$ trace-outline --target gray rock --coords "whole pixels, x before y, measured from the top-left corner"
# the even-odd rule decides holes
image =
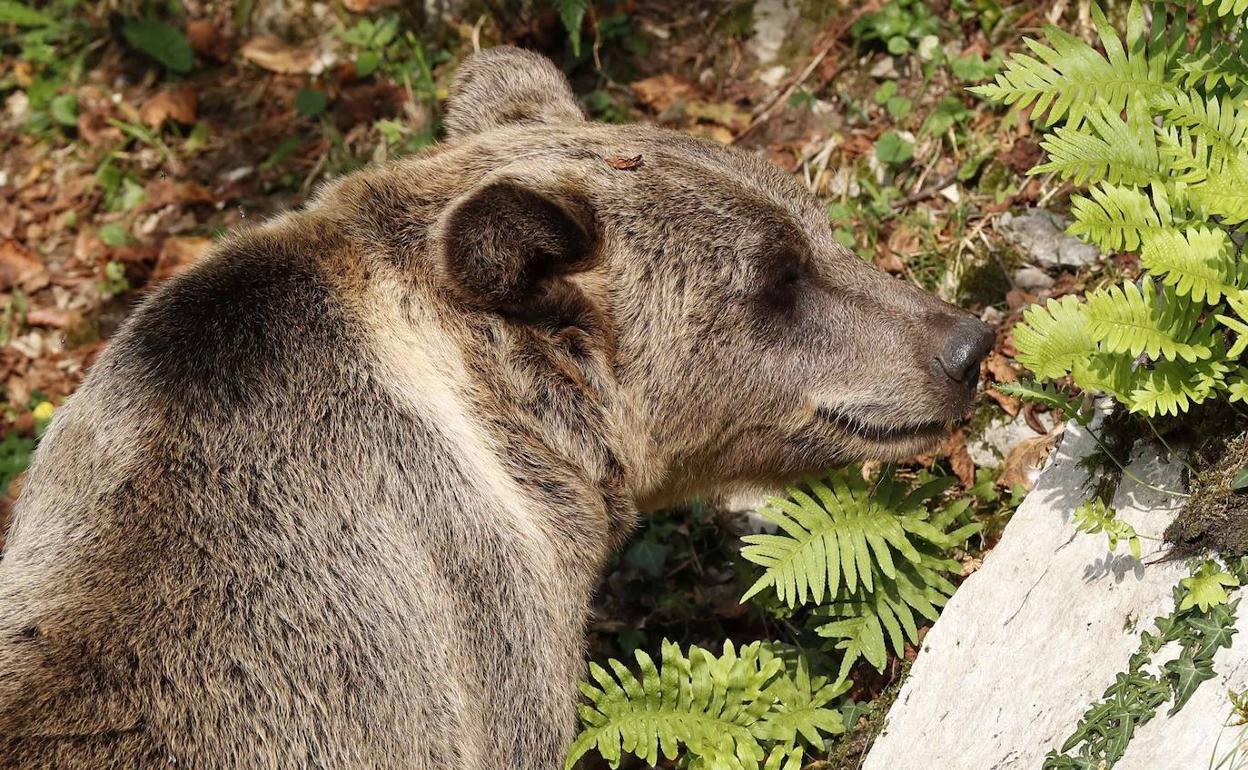
[[[1023,441],[1040,436],[1027,423],[1021,413],[1013,418],[1003,414],[987,424],[978,433],[968,436],[967,450],[977,467],[997,468],[1015,447]],[[1054,427],[1054,419],[1049,413],[1039,413],[1035,416],[1042,426],[1050,430]]]
[[[1015,271],[1012,276],[1012,282],[1018,288],[1030,292],[1041,291],[1052,287],[1056,281],[1044,271],[1036,267],[1028,266]]]
[[[1016,215],[1007,212],[997,220],[996,229],[1020,254],[1026,261],[1047,269],[1062,267],[1076,268],[1095,264],[1103,258],[1097,247],[1082,242],[1064,232],[1068,223],[1065,218],[1043,209],[1033,208]]]
[[[865,761],[864,770],[902,770],[910,768],[1034,770],[1073,733],[1083,713],[1125,669],[1152,619],[1173,609],[1171,590],[1189,572],[1183,561],[1159,562],[1160,542],[1146,539],[1143,560],[1133,559],[1120,544],[1118,554],[1108,553],[1105,536],[1076,533],[1071,523],[1073,511],[1085,498],[1086,472],[1076,464],[1096,448],[1089,433],[1071,424],[1059,449],[979,570],[965,581],[929,633],[888,717],[886,727]],[[1215,679],[1203,683],[1183,710],[1171,717],[1164,703],[1150,723],[1139,729],[1115,770],[1188,770],[1215,766],[1244,736],[1226,724],[1230,709],[1226,691],[1248,687],[1248,612],[1241,611],[1234,645],[1214,658]],[[1113,503],[1142,536],[1158,537],[1178,512],[1183,498],[1151,490],[1124,478]],[[1164,489],[1179,489],[1179,467],[1145,445],[1132,461],[1133,473]]]

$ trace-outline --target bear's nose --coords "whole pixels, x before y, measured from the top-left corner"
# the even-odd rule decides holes
[[[974,317],[965,317],[957,322],[952,328],[942,351],[937,357],[940,367],[948,377],[959,383],[965,383],[969,380],[977,378],[979,365],[993,346],[995,338],[992,328]]]

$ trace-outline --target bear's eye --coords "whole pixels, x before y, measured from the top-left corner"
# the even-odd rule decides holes
[[[787,315],[793,311],[803,282],[810,274],[804,262],[797,254],[790,252],[779,252],[772,257],[772,263],[762,287],[761,299],[772,311]]]

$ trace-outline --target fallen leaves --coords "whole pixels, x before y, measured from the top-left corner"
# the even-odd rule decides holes
[[[964,431],[960,428],[953,431],[942,445],[942,454],[947,455],[951,468],[964,487],[972,487],[975,482],[975,463],[967,450],[967,439]]]
[[[193,124],[196,120],[198,100],[196,91],[188,86],[172,91],[167,90],[159,92],[144,102],[140,111],[141,121],[153,128],[158,128],[168,119],[183,124]]]
[[[204,237],[188,236],[186,237],[169,237],[163,242],[151,278],[152,283],[164,280],[185,271],[203,256],[213,244],[213,239]]]
[[[50,281],[49,275],[43,264],[32,255],[30,251],[14,240],[0,241],[0,289],[17,288],[28,294],[35,292],[47,286]]]
[[[665,73],[631,83],[630,88],[642,104],[657,113],[661,113],[667,110],[678,100],[687,100],[693,97],[695,93],[694,85],[688,79],[669,73]]]
[[[1029,492],[1033,488],[1038,472],[1042,468],[1062,431],[1063,425],[1045,435],[1023,440],[1010,451],[1003,464],[999,484],[1007,490],[1018,486]]]
[[[284,74],[301,74],[310,72],[316,60],[316,52],[310,48],[291,45],[274,36],[263,35],[255,37],[247,41],[239,51],[242,56],[258,66],[269,71]]]

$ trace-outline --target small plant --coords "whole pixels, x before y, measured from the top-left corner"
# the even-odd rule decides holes
[[[1202,683],[1214,677],[1213,658],[1220,649],[1230,647],[1236,630],[1236,616],[1239,600],[1230,603],[1225,591],[1207,593],[1210,585],[1222,586],[1235,584],[1248,575],[1248,557],[1235,562],[1228,571],[1207,560],[1192,566],[1192,574],[1173,589],[1174,609],[1168,616],[1155,618],[1154,631],[1142,632],[1140,647],[1129,659],[1127,670],[1118,674],[1099,700],[1086,711],[1075,730],[1057,751],[1050,752],[1043,765],[1044,770],[1109,770],[1121,759],[1136,729],[1150,721],[1164,703],[1171,702],[1170,715],[1180,711]],[[1177,644],[1178,653],[1164,664],[1153,659],[1172,643]]]
[[[744,601],[769,588],[790,608],[809,603],[819,605],[814,617],[827,621],[815,630],[843,654],[838,679],[844,681],[853,663],[861,656],[881,671],[885,665],[889,643],[896,654],[903,655],[905,642],[918,643],[917,614],[932,621],[955,587],[945,575],[958,572],[960,565],[945,555],[979,529],[979,524],[968,524],[948,531],[971,504],[966,498],[934,514],[927,504],[952,484],[952,479],[938,479],[910,491],[888,473],[869,485],[859,469],[851,468],[788,490],[785,498],[770,498],[759,514],[779,527],[782,533],[746,536],[742,557],[764,567],[764,573],[745,594]]]
[[[588,701],[580,710],[584,728],[569,750],[565,768],[571,768],[581,756],[594,749],[615,768],[624,753],[633,754],[653,766],[661,756],[675,760],[683,746],[689,757],[688,767],[709,770],[752,770],[761,766],[770,770],[801,770],[802,741],[821,747],[823,736],[844,732],[840,713],[828,705],[848,690],[849,683],[830,684],[825,677],[811,676],[803,658],[791,668],[767,646],[757,642],[738,649],[726,641],[721,656],[695,646],[685,655],[679,646],[664,639],[660,664],[640,649],[635,654],[640,678],[618,660],[609,660],[610,672],[597,664],[589,665],[592,682],[580,685]]]
[[[1201,33],[1190,38],[1187,12],[1155,3],[1150,26],[1138,1],[1129,7],[1125,39],[1120,39],[1098,7],[1091,11],[1104,53],[1053,26],[1045,28],[1045,43],[1026,40],[1034,56],[1014,55],[995,83],[971,89],[989,99],[1031,110],[1032,120],[1049,131],[1042,142],[1049,158],[1031,173],[1053,173],[1080,186],[1090,185],[1087,196],[1073,196],[1071,233],[1104,249],[1138,250],[1145,275],[1142,281],[1095,290],[1084,302],[1068,296],[1029,309],[1015,332],[1019,360],[1043,379],[1069,378],[1083,390],[1108,394],[1135,413],[1177,415],[1216,396],[1235,401],[1248,399],[1248,371],[1238,360],[1248,343],[1248,269],[1230,235],[1248,216],[1248,107],[1241,84],[1248,82],[1248,64],[1236,53],[1244,42],[1243,3],[1207,1],[1191,18]]]
[[[1137,560],[1141,558],[1141,541],[1133,526],[1124,520],[1118,519],[1115,509],[1106,505],[1099,497],[1081,504],[1074,512],[1074,523],[1077,530],[1090,534],[1106,533],[1110,551],[1115,552],[1120,542],[1126,542],[1132,556]]]

